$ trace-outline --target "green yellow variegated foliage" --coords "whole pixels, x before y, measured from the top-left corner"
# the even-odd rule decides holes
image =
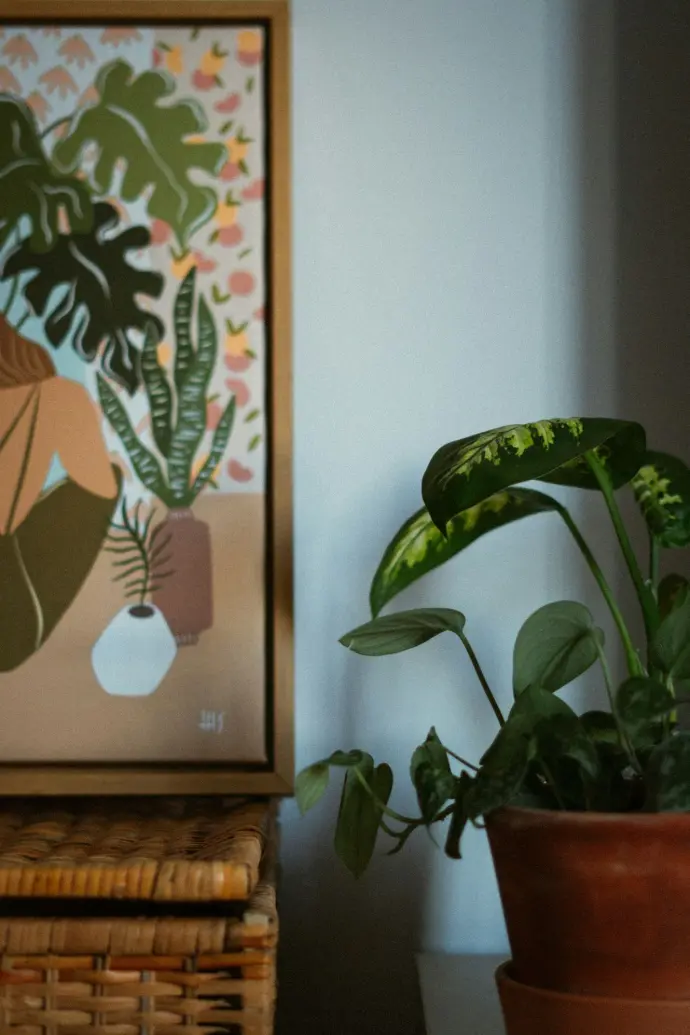
[[[399,530],[387,548],[372,581],[370,599],[372,615],[376,616],[387,603],[403,590],[427,573],[438,567],[465,549],[488,532],[533,514],[557,510],[560,504],[547,495],[530,489],[512,488],[495,494],[459,514],[449,523],[445,538],[437,528],[425,507],[412,516]]]
[[[646,456],[645,462],[636,473],[631,483],[635,497],[651,533],[662,547],[683,547],[690,544],[690,470],[684,462],[668,454],[649,451]]]
[[[607,468],[622,470],[630,478],[640,466],[645,452],[645,434],[641,426],[635,423],[602,418],[559,418],[518,425],[509,425],[446,444],[432,458],[423,477],[422,496],[432,519],[439,529],[445,533],[447,523],[458,514],[515,484],[548,476],[565,484],[581,484],[582,475],[566,469],[560,478],[554,474],[589,452],[607,448]]]

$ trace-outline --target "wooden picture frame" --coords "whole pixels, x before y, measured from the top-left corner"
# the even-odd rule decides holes
[[[266,279],[266,490],[266,639],[265,760],[244,762],[73,762],[65,759],[0,762],[0,794],[25,796],[209,794],[278,795],[291,793],[294,773],[293,728],[292,513],[290,207],[289,101],[289,14],[287,0],[36,0],[4,0],[0,28],[22,25],[38,30],[43,26],[211,26],[224,28],[261,27],[266,42],[263,85],[265,90],[267,168],[265,206],[267,224],[265,265]]]

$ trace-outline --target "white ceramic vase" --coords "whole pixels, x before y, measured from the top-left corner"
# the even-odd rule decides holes
[[[161,611],[153,605],[145,604],[123,608],[113,619],[101,635],[92,650],[92,666],[100,686],[109,694],[119,696],[138,697],[150,695],[156,690],[171,667],[177,652],[176,641]]]

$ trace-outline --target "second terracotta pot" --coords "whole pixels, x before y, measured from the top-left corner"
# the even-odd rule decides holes
[[[556,812],[508,807],[490,815],[486,823],[513,956],[514,978],[525,985],[575,994],[653,1000],[690,1000],[690,814],[611,814]]]
[[[511,973],[511,964],[500,967],[496,977],[506,1028],[507,1035],[687,1035],[690,1030],[690,1001],[655,1001],[639,999],[618,999],[602,996],[580,996],[531,987],[515,981]]]

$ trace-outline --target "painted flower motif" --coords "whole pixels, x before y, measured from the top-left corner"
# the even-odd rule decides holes
[[[153,219],[151,227],[151,241],[152,245],[161,245],[166,243],[170,240],[172,231],[169,224],[159,219]]]
[[[8,58],[11,64],[19,63],[22,69],[27,69],[30,65],[38,63],[38,55],[35,49],[25,34],[20,34],[9,39],[3,47],[1,53]]]
[[[242,243],[244,236],[243,228],[240,224],[236,223],[222,228],[217,231],[217,242],[224,247],[235,247]]]
[[[77,85],[71,75],[64,67],[58,66],[48,70],[40,77],[39,82],[45,85],[49,95],[57,91],[61,99],[65,99],[69,93],[77,93],[78,89]]]
[[[225,182],[230,182],[236,179],[241,175],[241,171],[239,165],[236,163],[228,161],[222,168],[219,175],[220,179]]]
[[[95,102],[99,99],[99,93],[95,86],[92,84],[86,88],[80,96],[77,102],[78,106],[81,107],[86,106]]]
[[[214,106],[215,111],[222,114],[232,114],[238,109],[241,103],[241,95],[236,92],[228,95],[221,101],[217,102]]]
[[[249,201],[260,200],[264,198],[265,182],[263,178],[259,178],[254,180],[249,186],[243,189],[242,194],[242,199]]]
[[[82,35],[77,34],[64,41],[58,50],[58,54],[65,59],[68,65],[74,63],[81,69],[95,60],[95,56],[91,48]]]
[[[141,33],[135,27],[122,27],[112,26],[105,29],[101,35],[100,40],[101,44],[111,45],[118,48],[122,44],[126,45],[132,42],[141,40]]]
[[[42,122],[46,121],[47,115],[51,108],[50,104],[44,96],[39,92],[34,90],[27,96],[27,103],[38,120]]]
[[[249,468],[242,465],[237,459],[231,459],[227,465],[227,472],[232,479],[240,483],[245,483],[251,480],[253,477],[254,472]]]
[[[237,38],[237,59],[239,63],[246,67],[255,66],[261,62],[263,54],[263,39],[261,34],[254,30],[245,30],[238,33]]]
[[[236,404],[239,408],[245,407],[250,400],[251,396],[249,388],[245,382],[238,379],[227,378],[225,382],[226,388],[235,396]]]
[[[9,68],[5,66],[0,66],[0,91],[21,94],[21,85]]]
[[[212,75],[208,75],[200,69],[196,69],[192,76],[192,83],[195,88],[204,92],[223,85],[219,76]]]
[[[174,75],[181,75],[184,70],[184,64],[183,49],[181,45],[171,46],[164,42],[159,42],[154,51],[154,63],[157,67],[162,64],[166,69]]]
[[[219,43],[216,41],[209,50],[204,53],[200,62],[199,69],[204,76],[216,78],[223,69],[228,53],[227,51],[222,49]]]
[[[242,270],[236,270],[228,277],[228,287],[231,294],[246,296],[250,295],[254,290],[256,286],[256,280],[253,274],[248,271]]]

